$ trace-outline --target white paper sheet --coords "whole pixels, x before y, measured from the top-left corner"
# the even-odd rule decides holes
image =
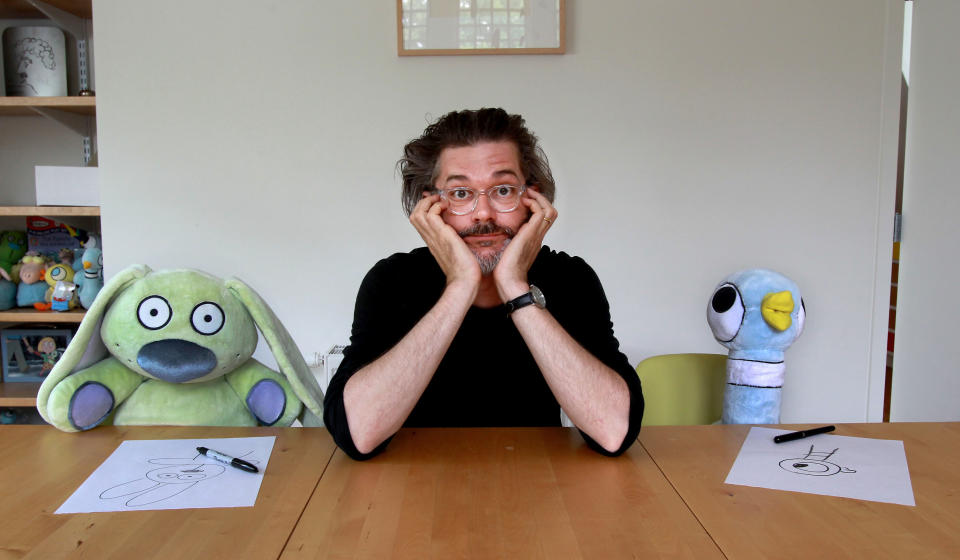
[[[778,444],[773,442],[773,436],[790,431],[756,427],[752,427],[746,438],[725,482],[732,484],[851,498],[913,506],[915,502],[903,442],[898,440],[885,440],[832,435],[820,435]]]
[[[55,513],[73,513],[226,507],[252,507],[255,503],[276,436],[263,437],[203,439],[137,440],[124,441],[80,486]],[[202,446],[250,462],[259,469],[259,473],[250,473],[213,460],[198,453],[196,448]]]

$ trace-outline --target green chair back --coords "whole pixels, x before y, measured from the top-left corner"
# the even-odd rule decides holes
[[[721,419],[723,396],[726,378],[726,354],[660,354],[644,360],[635,368],[641,381],[646,405],[642,425],[694,425],[711,424]]]

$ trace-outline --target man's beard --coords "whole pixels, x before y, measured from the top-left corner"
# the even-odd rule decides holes
[[[491,275],[498,264],[504,251],[516,233],[510,227],[503,227],[491,222],[487,222],[474,225],[458,233],[463,238],[474,235],[504,234],[507,238],[500,249],[492,254],[482,254],[475,250],[471,247],[478,262],[483,276],[487,276]]]

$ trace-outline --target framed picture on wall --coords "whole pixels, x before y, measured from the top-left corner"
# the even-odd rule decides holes
[[[398,56],[445,55],[530,54],[563,54],[565,50],[565,0],[397,0]]]
[[[42,328],[10,328],[0,329],[0,352],[3,358],[2,369],[2,378],[4,383],[19,382],[40,382],[45,378],[62,355],[73,336],[72,329],[51,327]]]

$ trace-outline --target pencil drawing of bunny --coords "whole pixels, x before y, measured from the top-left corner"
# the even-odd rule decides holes
[[[224,472],[225,467],[196,461],[189,459],[167,459],[151,459],[147,462],[156,465],[169,465],[147,471],[144,478],[119,484],[103,491],[99,496],[103,500],[130,497],[125,503],[129,508],[153,504],[173,497],[191,488],[199,482],[217,477]]]

